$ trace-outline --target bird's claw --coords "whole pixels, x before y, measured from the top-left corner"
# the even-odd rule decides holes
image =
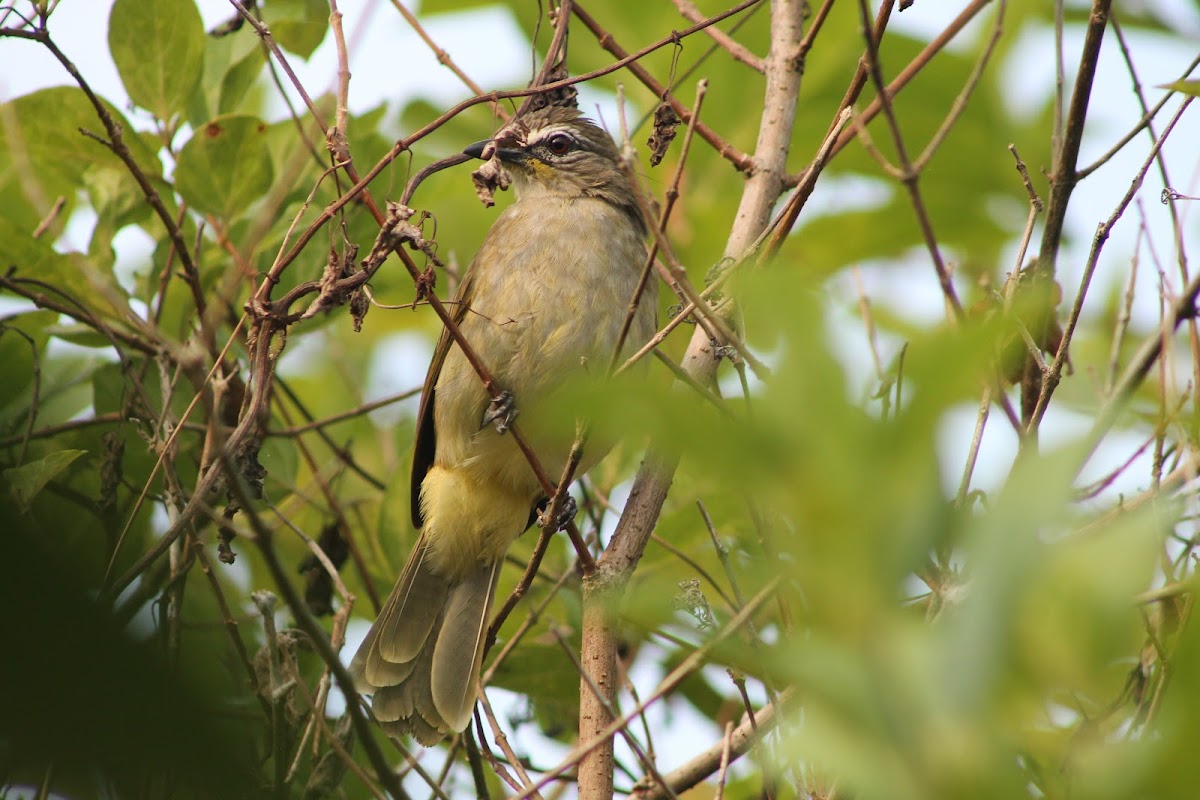
[[[515,406],[514,399],[511,393],[503,390],[489,405],[484,414],[481,422],[480,429],[492,424],[501,436],[508,431],[519,412]]]
[[[549,523],[553,524],[553,530],[557,532],[566,529],[574,519],[578,512],[578,504],[570,494],[566,494],[563,498],[559,512],[554,520],[549,520],[545,517],[549,511],[549,507],[542,510],[538,517],[538,526],[544,528]]]

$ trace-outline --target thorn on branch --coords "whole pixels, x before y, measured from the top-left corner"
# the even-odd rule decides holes
[[[1020,157],[1014,144],[1009,144],[1008,148],[1015,160],[1015,166],[1021,177],[1032,206],[1039,215],[1044,210],[1044,203],[1038,195],[1033,185],[1026,165]]]
[[[112,141],[97,134],[86,128],[78,128],[79,133],[85,137],[93,140],[109,150],[116,150]],[[119,133],[121,126],[117,123],[113,123]]]

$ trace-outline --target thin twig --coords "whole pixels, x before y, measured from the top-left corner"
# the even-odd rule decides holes
[[[476,95],[482,95],[486,92],[460,68],[454,62],[447,51],[439,46],[431,37],[415,15],[399,0],[391,0],[393,6],[405,21],[430,49],[434,54],[438,62],[449,69],[469,89]],[[503,121],[508,121],[510,116],[504,108],[496,101],[491,104],[493,113]]]
[[[407,798],[396,776],[384,759],[373,736],[369,723],[362,710],[363,703],[346,668],[342,665],[325,632],[311,615],[304,600],[297,592],[275,551],[272,534],[254,510],[253,505],[231,456],[223,451],[222,460],[225,473],[229,478],[229,488],[243,508],[254,532],[253,540],[286,603],[300,628],[307,636],[328,668],[332,671],[343,694],[355,731],[363,746],[380,782],[396,798]],[[223,524],[222,516],[214,514],[214,521]]]
[[[1042,285],[1049,286],[1055,279],[1057,258],[1062,239],[1068,203],[1078,181],[1077,162],[1102,43],[1112,0],[1094,0],[1088,20],[1075,83],[1068,112],[1061,128],[1056,123],[1053,168],[1040,249],[1031,277]],[[1030,360],[1021,382],[1021,412],[1025,430],[1021,440],[1022,447],[1037,447],[1037,425],[1034,419],[1041,420],[1037,409],[1046,395],[1044,380]],[[1058,0],[1056,6],[1056,109],[1061,105],[1061,80],[1062,72],[1061,49],[1062,1]],[[1045,341],[1051,312],[1042,310],[1032,326],[1035,341]]]
[[[1109,218],[1098,226],[1083,273],[1077,294],[1063,331],[1062,339],[1050,368],[1041,382],[1041,389],[1027,428],[1028,435],[1036,430],[1047,408],[1050,398],[1058,384],[1071,340],[1082,311],[1082,307],[1103,247],[1111,231],[1140,188],[1147,172],[1156,159],[1160,149],[1194,98],[1186,95],[1179,108],[1157,140],[1132,181],[1130,186]],[[1175,314],[1172,321],[1176,326],[1184,317]],[[1103,414],[1097,418],[1095,431],[1103,419]],[[1123,385],[1123,389],[1127,390],[1133,387]],[[1157,349],[1161,353],[1161,340]],[[1113,400],[1118,399],[1119,395],[1114,395]]]
[[[527,792],[526,796],[541,799],[537,789],[521,761],[510,746],[506,735],[500,727],[482,685],[477,689],[477,697],[491,728],[494,739],[505,755],[509,763],[517,772],[521,781],[521,786],[513,786],[514,790],[523,790]]]
[[[628,66],[630,70],[655,96],[668,102],[683,121],[690,124],[691,115],[688,109],[681,103],[643,67],[638,62],[637,53],[628,54],[600,24],[578,4],[574,3],[572,11],[596,37],[600,46],[617,58],[617,65]],[[716,150],[719,155],[729,161],[741,172],[749,173],[756,169],[753,158],[737,150],[706,124],[697,122],[696,132]],[[750,8],[763,0],[746,0],[723,15],[722,19]],[[696,25],[703,25],[702,30],[721,20],[714,17]],[[685,34],[681,30],[672,41],[676,42]],[[695,25],[687,31],[692,31]]]
[[[878,56],[878,46],[872,32],[871,18],[867,0],[859,0],[860,19],[866,44],[868,72],[874,84],[884,112],[900,164],[901,180],[907,192],[926,246],[934,266],[942,292],[953,313],[951,320],[961,321],[966,315],[945,263],[922,195],[919,188],[919,171],[908,155],[908,149],[887,90]]]
[[[777,589],[781,579],[776,577],[751,598],[743,609],[711,639],[695,650],[664,678],[659,685],[649,696],[599,731],[594,737],[579,744],[570,756],[545,773],[537,783],[535,788],[540,788],[557,779],[577,764],[581,765],[586,756],[601,746],[615,734],[626,727],[649,707],[670,693],[688,676],[701,666],[712,649],[746,624],[764,603],[771,598]],[[529,790],[525,790],[511,800],[524,800],[529,797]]]
[[[728,53],[730,57],[760,73],[764,72],[763,59],[754,54],[747,48],[719,29],[714,26],[706,29],[705,33],[720,47]],[[685,18],[694,23],[704,20],[704,15],[691,0],[673,0],[678,11]]]
[[[680,183],[705,95],[707,91],[707,80],[702,80],[697,83],[696,96],[692,114],[685,133],[677,166],[670,185],[665,196],[665,200],[658,222],[658,234],[654,237],[620,331],[608,369],[610,375],[615,374],[617,360],[624,349],[625,342],[646,286],[649,280],[657,251],[660,237],[665,235],[666,228],[678,197]]]

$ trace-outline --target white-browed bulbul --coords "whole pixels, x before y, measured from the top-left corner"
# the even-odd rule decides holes
[[[464,152],[477,158],[493,152],[512,177],[517,200],[497,218],[448,307],[468,343],[522,412],[521,425],[548,476],[559,477],[572,442],[539,429],[537,409],[552,404],[556,389],[584,373],[603,374],[612,356],[645,259],[645,228],[611,137],[576,110],[551,106],[528,114],[501,130],[495,139],[468,147]],[[384,607],[350,664],[360,692],[373,695],[373,714],[390,735],[411,734],[425,746],[467,726],[471,716],[490,611],[501,563],[510,545],[529,527],[545,494],[516,443],[489,423],[491,402],[480,379],[447,332],[443,331],[428,371],[419,412],[412,478],[413,522],[422,532]],[[652,281],[646,288],[624,345],[630,352],[654,334],[657,287]],[[607,443],[589,441],[577,473],[582,474],[608,450]]]

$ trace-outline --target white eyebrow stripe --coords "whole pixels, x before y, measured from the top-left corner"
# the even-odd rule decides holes
[[[542,129],[537,132],[536,137],[529,142],[530,145],[534,145],[539,144],[553,136],[560,133],[568,136],[572,141],[577,143],[581,140],[574,134],[571,129],[566,126],[555,126]]]

